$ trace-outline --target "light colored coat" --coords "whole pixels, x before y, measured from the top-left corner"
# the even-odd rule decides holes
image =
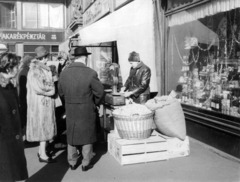
[[[54,100],[53,96],[55,92],[55,89],[52,74],[49,67],[43,64],[36,61],[33,61],[30,65],[29,72],[27,78],[27,102],[28,106],[27,117],[27,126],[26,139],[29,141],[47,141],[52,139],[56,134],[56,128],[55,109]]]

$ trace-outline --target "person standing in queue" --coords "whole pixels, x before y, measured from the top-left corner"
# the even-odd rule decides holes
[[[67,130],[68,156],[69,168],[74,171],[77,167],[77,161],[79,156],[77,151],[78,147],[82,147],[82,154],[83,158],[82,163],[82,171],[86,171],[93,167],[91,160],[94,155],[93,150],[93,143],[97,141],[96,132],[96,106],[100,104],[104,94],[104,88],[102,84],[98,78],[97,72],[88,67],[87,66],[88,55],[92,54],[87,51],[86,47],[77,47],[74,51],[73,56],[75,57],[75,61],[61,72],[59,80],[58,87],[60,96],[64,96],[65,100]]]
[[[150,90],[149,83],[150,85],[151,72],[150,68],[143,63],[140,59],[139,53],[133,51],[133,52],[130,53],[128,60],[131,65],[130,73],[129,76],[124,85],[125,86],[121,88],[121,92],[124,92],[124,96],[133,100],[133,102],[138,103],[145,103],[150,97]]]
[[[26,158],[24,152],[24,143],[23,143],[21,126],[20,117],[19,105],[16,84],[16,78],[18,71],[18,59],[15,54],[7,53],[3,53],[0,57],[0,157],[0,182],[19,181],[26,180],[28,177],[27,165]]]
[[[22,124],[23,133],[24,131],[23,135],[25,135],[25,132],[27,120],[27,84],[27,75],[29,70],[29,66],[33,57],[26,55],[21,59],[19,67],[19,71],[17,77],[18,94],[20,106],[21,126]]]
[[[49,163],[56,162],[52,157],[48,155],[46,151],[47,143],[52,140],[53,140],[57,133],[56,127],[55,110],[55,103],[54,99],[55,89],[53,77],[51,70],[46,64],[48,60],[48,56],[49,54],[43,46],[40,46],[35,49],[37,56],[30,64],[30,68],[27,77],[27,124],[26,137],[27,141],[32,142],[40,142],[38,154],[39,162]]]

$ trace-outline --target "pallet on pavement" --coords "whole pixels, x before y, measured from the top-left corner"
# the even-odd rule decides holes
[[[168,160],[168,155],[167,144],[166,139],[160,136],[154,131],[151,136],[147,139],[139,140],[131,140],[121,139],[118,134],[113,131],[112,132],[108,134],[108,152],[122,165],[151,162],[163,160]]]

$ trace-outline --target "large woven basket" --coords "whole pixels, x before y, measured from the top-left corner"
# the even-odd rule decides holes
[[[141,115],[125,116],[121,115],[113,114],[115,125],[117,128],[119,135],[122,139],[137,140],[149,138],[152,132],[153,120],[153,114],[155,113],[148,113],[150,114]]]

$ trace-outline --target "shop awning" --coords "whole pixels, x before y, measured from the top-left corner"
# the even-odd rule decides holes
[[[151,92],[157,92],[156,74],[155,63],[154,41],[153,26],[153,7],[152,0],[135,0],[127,5],[91,25],[84,28],[79,31],[80,37],[80,45],[88,45],[100,43],[105,42],[117,41],[118,52],[119,58],[119,62],[124,83],[129,74],[130,66],[128,62],[128,57],[130,52],[135,51],[139,53],[142,61],[151,68],[152,74],[150,85]]]

